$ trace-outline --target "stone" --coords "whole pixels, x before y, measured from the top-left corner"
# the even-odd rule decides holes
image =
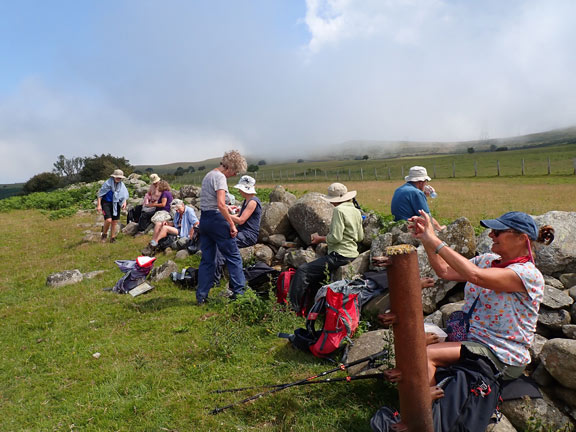
[[[280,202],[285,204],[289,207],[293,205],[297,200],[296,196],[289,192],[287,192],[283,186],[278,185],[274,189],[270,194],[269,199],[270,203],[275,202]]]
[[[356,275],[361,275],[366,272],[369,268],[370,258],[370,252],[366,251],[360,255],[351,262],[347,264],[336,269],[333,276],[333,280],[350,279],[354,279]]]
[[[542,399],[522,399],[504,401],[500,409],[517,430],[552,430],[557,431],[561,430],[565,427],[570,427],[571,423],[570,419],[556,408],[550,399],[546,396]],[[542,429],[534,429],[536,418]]]
[[[543,347],[548,341],[548,339],[537,333],[535,333],[533,341],[530,347],[529,348],[529,352],[531,357],[533,361],[538,362],[540,361],[540,355]]]
[[[540,358],[546,369],[557,381],[567,388],[576,389],[576,340],[556,338],[548,341],[543,347],[540,356]]]
[[[265,243],[267,243],[277,248],[280,248],[286,240],[286,238],[284,234],[273,234],[264,239]]]
[[[539,226],[550,225],[555,229],[555,239],[550,245],[546,246],[536,243],[534,249],[535,261],[537,266],[542,273],[554,276],[564,273],[576,273],[576,212],[552,211],[540,216],[533,217]]]
[[[96,270],[94,271],[88,272],[83,274],[83,279],[92,279],[96,278],[100,276],[106,272],[105,270]]]
[[[543,275],[545,283],[545,285],[549,285],[560,290],[566,289],[565,288],[561,281],[551,276],[545,275]]]
[[[362,308],[362,315],[368,318],[374,325],[379,326],[379,324],[376,319],[377,315],[385,313],[390,310],[390,300],[389,293],[383,293],[385,294],[380,294],[369,300]]]
[[[179,193],[179,198],[182,200],[189,198],[191,198],[195,199],[200,198],[201,191],[201,187],[192,185],[184,185],[180,188]]]
[[[133,236],[137,234],[139,230],[139,226],[137,222],[131,222],[125,226],[122,230],[122,233],[126,235]]]
[[[538,319],[538,323],[547,327],[553,330],[561,330],[562,326],[571,323],[571,317],[569,312],[563,309],[550,310],[542,307],[539,314]]]
[[[328,245],[325,243],[321,243],[316,245],[315,251],[317,258],[319,258],[327,255],[328,253]]]
[[[392,233],[388,232],[389,233],[382,234],[373,239],[370,250],[370,258],[371,262],[374,257],[380,257],[385,255],[386,248],[393,245],[393,238]],[[370,270],[376,269],[370,263]]]
[[[572,287],[566,291],[569,296],[573,299],[576,300],[576,286],[575,286],[573,287]]]
[[[469,220],[462,216],[451,223],[443,230],[438,233],[438,237],[442,240],[446,242],[448,246],[467,258],[471,258],[475,256],[476,252],[476,239],[474,229]]]
[[[571,288],[575,286],[576,286],[576,273],[567,273],[560,275],[559,279],[564,288]]]
[[[385,368],[389,368],[394,367],[393,342],[393,334],[391,330],[379,329],[380,330],[371,331],[364,333],[358,337],[348,351],[347,362],[353,362],[365,357],[375,354],[384,350],[389,350],[388,356],[381,358],[385,360]],[[363,372],[367,372],[368,362],[364,362],[359,364],[352,366],[347,369],[349,376],[357,375]]]
[[[189,257],[190,256],[189,252],[185,249],[183,249],[178,251],[177,251],[174,258],[176,260],[183,260]]]
[[[443,313],[439,310],[437,310],[429,315],[427,315],[424,319],[424,323],[432,324],[442,328],[444,325]]]
[[[168,260],[163,264],[161,266],[153,268],[150,273],[150,279],[155,282],[157,281],[164,280],[170,278],[171,272],[178,272],[178,266],[172,260]]]
[[[286,248],[282,247],[280,247],[276,253],[274,257],[274,260],[277,262],[283,263],[286,253]]]
[[[576,325],[571,324],[567,324],[562,326],[562,333],[569,339],[576,339]]]
[[[316,255],[312,247],[304,250],[300,249],[290,249],[285,255],[284,261],[285,267],[299,268],[301,266],[306,263],[314,261],[316,259]]]
[[[262,205],[262,211],[259,235],[259,241],[261,241],[265,238],[275,234],[282,234],[287,237],[293,230],[288,215],[289,206],[282,202],[270,202],[272,203]]]
[[[544,297],[542,303],[542,305],[552,309],[558,309],[570,306],[574,303],[574,300],[565,292],[551,286],[546,285],[544,289]]]
[[[254,246],[250,246],[243,248],[239,248],[239,251],[244,265],[248,265],[246,264],[253,260],[254,254]]]
[[[576,390],[567,388],[561,385],[555,385],[552,389],[553,396],[561,400],[573,410],[576,408]]]
[[[530,377],[541,387],[548,387],[554,385],[556,385],[556,381],[554,379],[546,369],[544,365],[540,362]]]
[[[334,207],[326,200],[322,194],[314,192],[306,194],[295,202],[288,210],[288,217],[291,225],[294,228],[305,245],[310,245],[312,233],[316,233],[322,236],[327,236],[332,217]]]
[[[485,229],[481,234],[476,237],[476,250],[479,255],[491,252],[491,248],[493,243],[491,238],[489,237],[490,229]]]
[[[517,432],[517,430],[507,418],[505,415],[502,415],[499,422],[493,424],[489,424],[485,430],[485,432]]]
[[[265,263],[270,266],[274,257],[274,252],[269,246],[262,244],[257,244],[253,246],[254,250],[254,255],[257,260]]]
[[[78,283],[83,280],[83,274],[77,269],[72,270],[67,270],[49,275],[46,282],[47,285],[53,287],[60,287],[64,286]]]
[[[382,228],[382,224],[379,216],[372,212],[366,214],[364,219],[362,223],[364,231],[364,238],[362,242],[362,245],[368,248],[370,248],[373,240],[378,237]]]

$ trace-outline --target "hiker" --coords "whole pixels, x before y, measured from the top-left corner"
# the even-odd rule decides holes
[[[97,212],[103,214],[104,218],[104,223],[101,236],[102,242],[105,242],[108,236],[108,231],[110,228],[110,243],[114,243],[116,239],[118,221],[120,217],[121,210],[125,210],[126,206],[126,201],[129,196],[128,190],[122,181],[125,177],[122,170],[116,169],[102,185],[97,195]]]
[[[414,237],[420,240],[424,246],[431,266],[439,277],[447,280],[466,281],[464,311],[470,311],[469,329],[465,340],[461,342],[443,342],[427,346],[429,384],[434,385],[436,368],[451,365],[460,359],[462,344],[473,353],[489,358],[506,380],[519,377],[530,360],[529,348],[533,341],[538,317],[538,311],[543,298],[544,282],[542,274],[535,266],[532,253],[532,242],[548,244],[554,239],[554,230],[549,225],[538,228],[532,217],[523,212],[509,212],[496,219],[482,220],[480,225],[491,229],[492,253],[487,253],[469,260],[452,249],[436,236],[430,217],[424,210],[419,210],[420,215],[409,219],[409,227]]]
[[[244,175],[234,187],[239,190],[244,200],[241,207],[234,206],[229,206],[230,216],[233,222],[237,225],[238,233],[235,238],[238,248],[243,248],[251,246],[257,243],[259,234],[260,224],[262,209],[261,203],[256,195],[257,193],[255,187],[256,180],[252,176]],[[222,276],[225,259],[221,252],[217,248],[216,257],[215,281],[217,284]]]
[[[328,188],[328,193],[324,196],[334,207],[330,228],[327,236],[311,235],[311,244],[327,243],[328,247],[327,255],[316,260],[299,267],[293,277],[290,284],[289,296],[292,307],[297,313],[305,313],[313,303],[315,295],[326,276],[326,269],[331,272],[355,259],[359,255],[357,243],[363,240],[364,235],[362,223],[362,215],[352,202],[356,195],[357,191],[348,191],[347,187],[340,183],[333,183]]]
[[[227,178],[235,176],[239,173],[247,170],[247,164],[245,159],[237,150],[232,150],[225,153],[218,167],[208,172],[202,181],[201,194],[201,212],[200,227],[202,259],[200,263],[198,276],[199,280],[196,293],[197,303],[200,307],[205,304],[210,290],[214,284],[215,277],[216,257],[217,249],[221,252],[226,261],[230,278],[229,287],[232,292],[231,300],[244,293],[245,278],[243,273],[242,260],[235,238],[238,234],[238,230],[226,204],[226,196],[228,191]]]
[[[419,166],[414,166],[410,168],[409,173],[405,178],[406,183],[395,190],[391,202],[391,211],[395,221],[406,220],[414,216],[418,216],[418,212],[421,208],[430,215],[430,212],[426,197],[425,190],[427,184],[431,179],[428,175],[425,167]],[[431,218],[434,228],[439,231],[445,229],[445,226],[441,225],[432,217]]]
[[[171,208],[174,212],[174,217],[172,221],[155,222],[153,237],[150,242],[150,246],[154,247],[158,246],[159,241],[169,235],[174,235],[180,238],[189,239],[193,237],[194,231],[199,226],[199,221],[193,208],[185,205],[183,201],[179,199],[174,199],[171,204]]]
[[[159,180],[156,189],[156,194],[160,193],[157,201],[149,201],[146,207],[153,207],[157,211],[163,210],[169,212],[171,207],[171,204],[173,200],[173,195],[172,195],[170,186],[168,182],[164,180]]]
[[[158,190],[161,179],[157,174],[153,173],[149,175],[151,184],[146,194],[145,194],[138,220],[139,228],[138,226],[138,231],[141,232],[145,231],[151,222],[152,217],[156,211],[156,207],[150,204],[157,203],[160,198],[163,192]]]

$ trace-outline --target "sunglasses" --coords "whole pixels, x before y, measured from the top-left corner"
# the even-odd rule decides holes
[[[491,229],[491,231],[494,237],[499,237],[500,234],[508,232],[510,233],[521,234],[521,233],[511,229],[501,230]]]

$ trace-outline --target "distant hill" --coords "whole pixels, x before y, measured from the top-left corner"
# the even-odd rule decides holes
[[[24,184],[25,183],[18,183],[14,184],[6,184],[0,185],[0,199],[8,198],[9,197],[19,195],[23,188]]]
[[[332,146],[328,149],[321,149],[315,154],[303,155],[303,159],[307,161],[323,161],[346,160],[357,158],[367,154],[370,159],[381,159],[416,156],[452,154],[466,153],[471,148],[476,152],[492,151],[496,148],[504,148],[513,149],[550,146],[576,143],[576,127],[571,127],[514,137],[452,142],[399,141],[353,140]],[[162,165],[138,165],[134,168],[143,172],[148,168],[160,174],[173,173],[179,167],[186,169],[192,165],[196,170],[203,165],[207,171],[219,165],[220,157],[201,161],[189,162],[178,162]],[[272,165],[277,163],[286,164],[287,160],[280,157],[274,158],[267,158],[267,165]],[[247,157],[249,163],[255,163],[262,158],[257,155],[251,155]]]

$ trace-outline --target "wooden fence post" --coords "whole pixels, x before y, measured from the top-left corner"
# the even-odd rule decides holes
[[[348,172],[348,179],[350,182],[351,178],[351,170],[349,167]]]
[[[392,168],[388,167],[388,180],[391,180],[391,169]]]
[[[376,167],[375,169],[374,167],[374,174],[375,180],[378,180],[377,171]],[[576,159],[575,161],[575,174],[576,172]]]
[[[477,177],[477,160],[475,160],[474,163],[474,177]]]
[[[432,412],[432,404],[428,374],[426,346],[419,270],[416,249],[410,245],[399,245],[386,248],[386,254],[391,258],[391,263],[388,267],[389,288],[391,313],[395,315],[395,322],[393,326],[396,367],[401,373],[401,378],[398,384],[400,411],[403,429],[393,430],[406,430],[410,432],[433,432],[434,428]]]
[[[361,180],[364,180],[363,172],[363,168],[360,168]]]
[[[437,176],[436,173],[436,165],[434,162],[433,169],[433,177],[435,180]]]
[[[500,176],[500,164],[498,159],[497,162],[497,176]]]
[[[547,172],[549,176],[551,173],[551,163],[550,158],[549,156],[547,161],[548,163],[548,167]]]
[[[401,177],[404,178],[405,177],[404,174],[404,166],[402,166],[401,173]]]
[[[525,174],[525,162],[524,158],[522,158],[521,169],[521,175],[524,176]]]
[[[455,162],[453,159],[452,168],[452,177],[454,178],[456,177],[455,173],[456,171],[455,166]]]

